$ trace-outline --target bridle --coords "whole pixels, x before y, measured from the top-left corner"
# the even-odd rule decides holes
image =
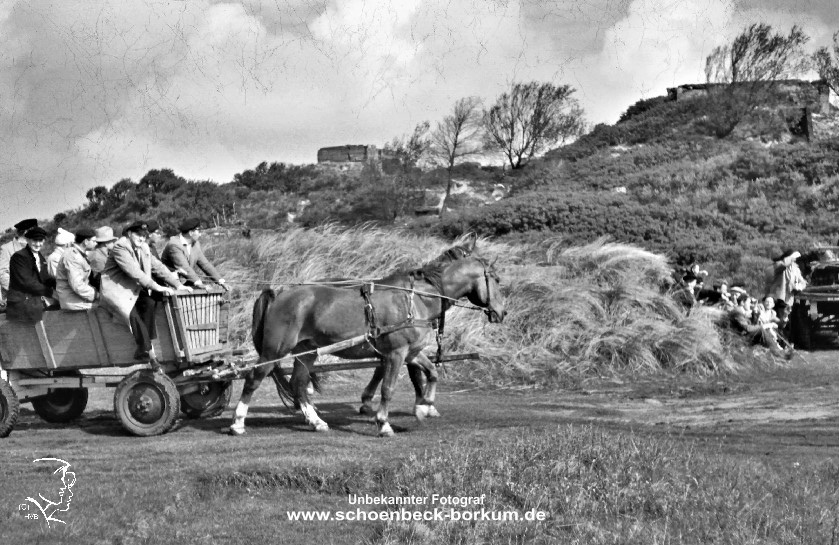
[[[486,288],[486,296],[485,307],[483,311],[486,315],[489,322],[492,323],[501,323],[502,319],[498,312],[491,308],[491,300],[490,277],[498,283],[498,277],[489,271],[492,269],[492,264],[488,264],[483,260],[476,257],[476,259],[482,264]]]

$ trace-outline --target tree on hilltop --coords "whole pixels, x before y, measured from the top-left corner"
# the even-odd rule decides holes
[[[446,192],[440,212],[442,217],[452,190],[452,170],[457,163],[468,157],[476,156],[482,154],[483,120],[482,101],[479,97],[471,96],[460,99],[456,102],[451,113],[438,123],[431,135],[429,152],[433,160],[447,169],[447,183]]]
[[[771,82],[792,77],[801,73],[809,66],[810,60],[803,49],[809,38],[797,25],[793,26],[787,35],[775,32],[769,24],[759,23],[744,29],[731,43],[716,47],[706,59],[706,79],[708,83],[730,84],[708,88],[709,94],[714,107],[708,114],[707,123],[718,137],[724,137],[730,134],[740,122],[748,116],[759,106],[771,102]]]
[[[807,69],[809,60],[803,49],[810,38],[796,25],[793,26],[787,35],[774,32],[770,24],[758,23],[748,27],[729,44],[716,47],[706,59],[706,80],[711,83],[764,82],[792,77]]]
[[[566,85],[556,86],[550,83],[534,82],[527,83],[514,83],[510,91],[503,93],[485,115],[484,122],[486,133],[484,143],[487,149],[498,151],[504,155],[512,169],[517,169],[536,155],[552,146],[558,145],[581,134],[584,127],[584,119],[583,110],[572,96],[576,89]]]
[[[839,94],[839,32],[835,32],[833,36],[832,55],[827,47],[822,47],[816,51],[812,58],[820,78],[825,80],[834,93]]]

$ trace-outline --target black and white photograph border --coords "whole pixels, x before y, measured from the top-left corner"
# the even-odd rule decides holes
[[[522,543],[831,543],[836,541],[839,438],[839,318],[839,13],[833,0],[464,0],[0,0],[0,542],[123,545],[151,543],[497,544]]]

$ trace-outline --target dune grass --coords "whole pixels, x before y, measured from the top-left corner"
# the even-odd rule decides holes
[[[549,384],[567,382],[568,377],[596,373],[652,373],[663,369],[705,374],[738,368],[714,324],[722,317],[712,310],[698,309],[687,316],[666,292],[670,271],[666,258],[637,247],[600,240],[585,246],[561,249],[553,243],[515,247],[483,240],[478,242],[479,254],[496,262],[509,315],[503,325],[488,324],[482,313],[456,308],[448,315],[445,347],[448,352],[481,352],[483,362],[449,367],[455,377],[501,384]],[[332,277],[367,279],[381,277],[398,268],[420,266],[452,245],[441,240],[368,226],[349,229],[328,225],[313,229],[291,229],[282,233],[262,233],[249,240],[238,239],[222,240],[209,245],[214,259],[234,287],[231,331],[234,342],[250,345],[251,304],[263,286],[277,287]]]

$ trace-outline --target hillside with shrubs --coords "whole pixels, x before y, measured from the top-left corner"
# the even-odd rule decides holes
[[[769,257],[786,247],[803,249],[817,244],[834,245],[839,235],[839,134],[811,141],[796,132],[797,127],[784,106],[755,108],[728,135],[718,135],[726,114],[713,96],[678,102],[663,97],[642,101],[630,108],[615,125],[599,125],[572,144],[554,150],[512,178],[514,195],[492,206],[462,210],[439,227],[448,237],[471,231],[505,240],[533,241],[555,236],[568,246],[583,244],[602,236],[666,254],[674,261],[696,259],[717,277],[757,290],[763,289],[763,270],[770,264]]]

